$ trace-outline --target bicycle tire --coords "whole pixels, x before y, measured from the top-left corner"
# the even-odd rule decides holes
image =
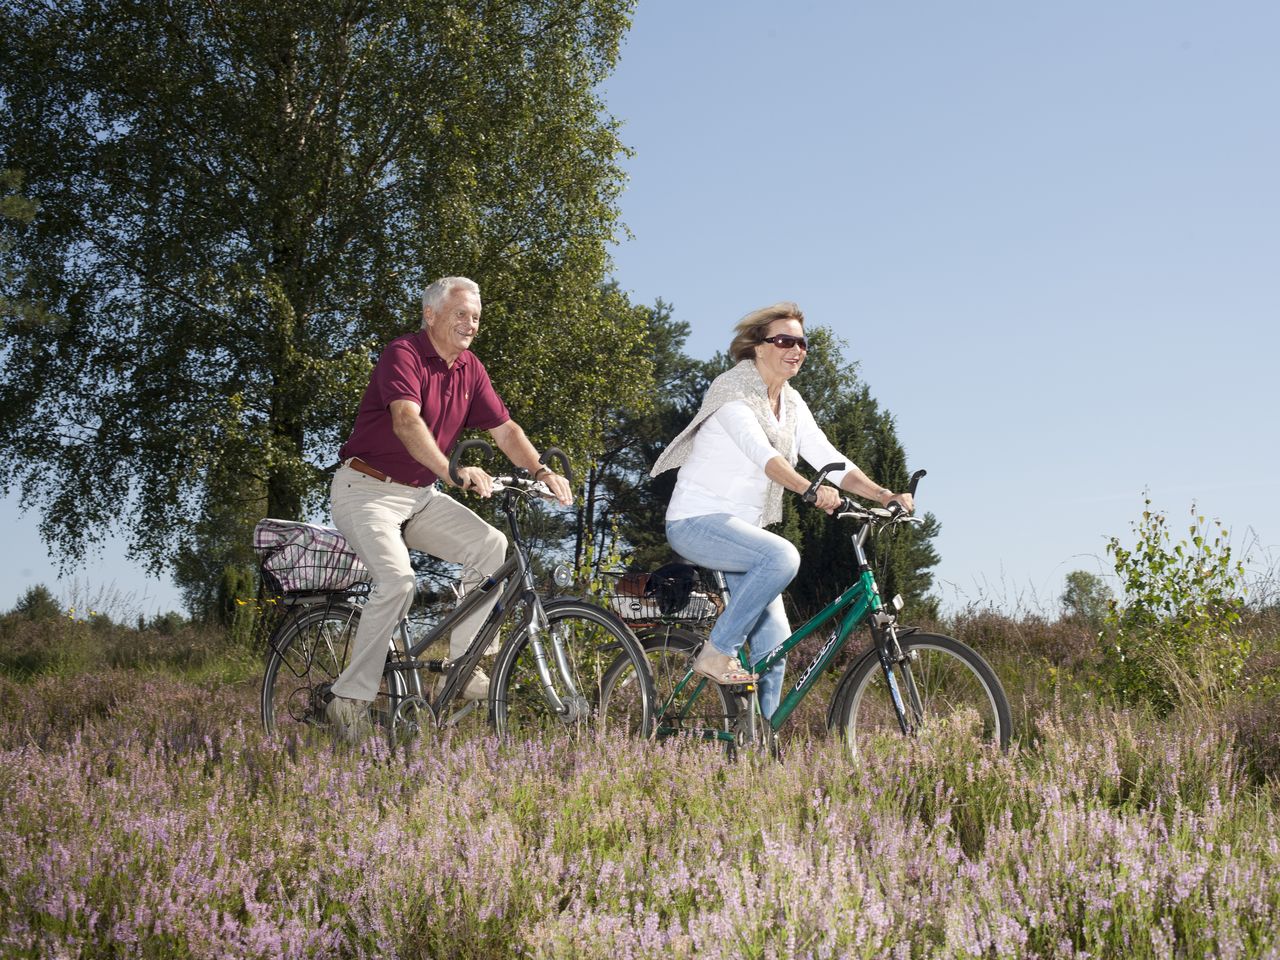
[[[553,600],[544,605],[549,625],[542,636],[544,651],[550,659],[553,639],[559,642],[578,697],[570,697],[561,670],[553,663],[549,664],[556,693],[568,706],[568,715],[558,715],[547,700],[525,621],[521,621],[498,655],[494,670],[492,710],[495,729],[500,737],[512,739],[531,738],[568,732],[619,730],[634,736],[648,736],[652,728],[653,686],[641,645],[631,630],[614,615],[590,603],[574,600]],[[624,696],[603,697],[603,684],[606,673],[620,662],[636,676]]]
[[[953,638],[930,634],[912,634],[899,639],[923,712],[922,731],[945,725],[968,727],[978,740],[1007,748],[1010,736],[1011,717],[1007,698],[999,681],[989,664],[973,649]],[[836,726],[854,757],[872,748],[879,737],[902,737],[902,732],[879,658],[873,649],[851,666],[836,693]],[[905,701],[908,696],[908,679],[900,666],[895,668],[895,677]]]
[[[361,607],[345,600],[302,608],[288,618],[273,636],[267,655],[261,690],[260,711],[264,728],[269,736],[329,727],[324,714],[325,697],[330,686],[349,662]],[[372,707],[372,715],[375,722],[388,729],[394,704],[407,695],[407,686],[400,672],[386,671]],[[389,642],[390,648],[398,650],[402,643],[397,633]]]
[[[720,686],[700,677],[687,681],[690,665],[706,639],[694,632],[678,628],[650,628],[640,633],[638,638],[652,678],[654,693],[655,734],[660,739],[682,735],[705,739],[725,740],[726,750],[733,752],[734,741],[721,735],[732,735],[737,721],[739,703]],[[602,695],[606,700],[635,682],[635,671],[624,657],[619,657],[606,675],[602,685]]]

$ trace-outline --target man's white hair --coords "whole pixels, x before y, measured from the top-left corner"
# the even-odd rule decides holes
[[[429,307],[433,311],[437,310],[455,289],[461,288],[473,293],[478,297],[480,293],[479,285],[469,278],[457,276],[452,276],[438,279],[425,288],[422,294],[423,317],[422,326],[426,326],[426,311]]]

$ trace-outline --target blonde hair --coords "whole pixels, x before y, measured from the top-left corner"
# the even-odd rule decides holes
[[[796,319],[803,327],[804,317],[798,305],[790,301],[782,301],[749,313],[738,322],[735,328],[735,335],[729,347],[729,353],[734,361],[755,358],[755,348],[762,341],[770,324],[779,319]]]

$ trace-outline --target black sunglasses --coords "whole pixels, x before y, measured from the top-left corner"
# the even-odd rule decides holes
[[[789,349],[797,345],[802,351],[807,351],[808,346],[806,338],[789,335],[778,334],[771,337],[762,338],[761,343],[771,343],[781,349]]]

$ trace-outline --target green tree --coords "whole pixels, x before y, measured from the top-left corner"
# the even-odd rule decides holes
[[[629,563],[639,568],[652,568],[671,558],[665,535],[665,512],[676,478],[671,470],[654,479],[649,476],[650,468],[665,445],[692,417],[710,380],[708,364],[690,358],[683,352],[690,330],[688,324],[673,319],[671,306],[660,300],[651,308],[635,307],[643,313],[646,325],[645,360],[652,369],[653,387],[647,404],[622,407],[614,405],[607,412],[608,424],[602,449],[588,472],[579,527],[577,559],[581,564],[588,541],[594,558],[602,558],[617,552],[625,554]]]
[[[16,235],[35,218],[40,206],[23,192],[24,180],[22,171],[14,169],[0,169],[0,322],[22,329],[48,322],[50,317],[41,304],[24,298],[12,296],[6,292],[14,287],[19,274],[11,255]]]
[[[1114,598],[1111,590],[1098,575],[1078,569],[1067,574],[1065,580],[1065,589],[1060,598],[1064,619],[1084,624],[1096,631],[1101,629]]]
[[[66,560],[123,526],[135,554],[157,568],[186,555],[186,575],[208,605],[225,565],[247,563],[248,528],[259,515],[300,518],[319,509],[327,490],[323,471],[349,427],[377,348],[418,325],[417,289],[439,274],[468,274],[483,286],[486,313],[477,347],[516,416],[539,443],[558,443],[586,461],[605,429],[585,400],[606,393],[623,407],[646,392],[645,370],[617,377],[644,332],[628,311],[610,311],[601,283],[616,230],[622,144],[595,91],[615,63],[631,0],[460,0],[230,2],[93,0],[63,5],[16,0],[0,5],[0,167],[22,170],[39,212],[10,233],[2,297],[41,306],[39,317],[5,317],[0,394],[0,489],[16,487],[42,511],[42,535]]]
[[[19,618],[31,621],[42,621],[57,620],[65,615],[62,607],[46,586],[39,584],[27,589],[17,602],[11,613]]]

